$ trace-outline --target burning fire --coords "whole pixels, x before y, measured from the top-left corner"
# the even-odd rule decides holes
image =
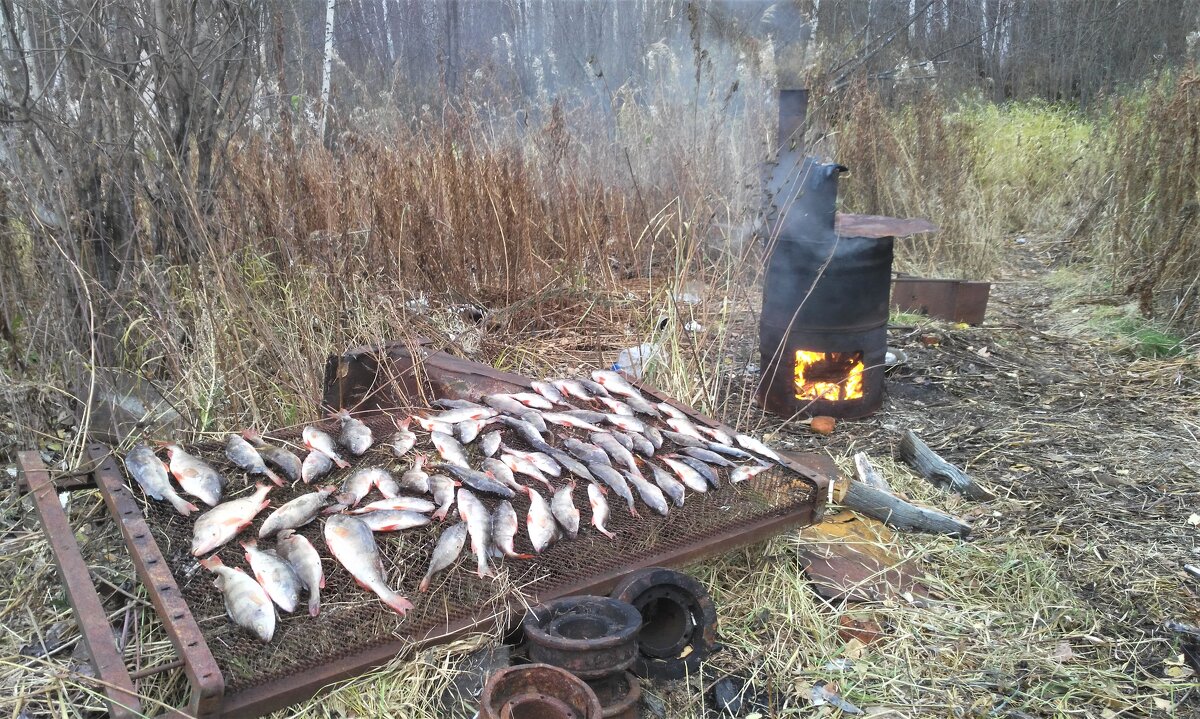
[[[795,392],[798,400],[825,400],[834,401],[856,399],[863,397],[863,374],[865,369],[861,352],[847,353],[826,353],[797,350],[795,362]]]

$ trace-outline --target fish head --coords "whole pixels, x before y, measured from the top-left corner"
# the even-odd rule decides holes
[[[274,625],[273,621],[269,622],[265,618],[256,620],[253,624],[253,632],[258,639],[264,643],[269,643],[273,637]]]

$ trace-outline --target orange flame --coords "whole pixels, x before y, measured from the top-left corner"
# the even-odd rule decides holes
[[[797,350],[795,361],[795,391],[797,399],[806,401],[817,400],[835,401],[857,399],[863,397],[863,376],[865,368],[861,352],[847,353],[826,353]]]

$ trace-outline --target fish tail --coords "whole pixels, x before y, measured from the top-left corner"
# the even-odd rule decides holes
[[[515,553],[507,555],[511,558],[521,560],[526,560],[531,559],[535,557],[535,555],[531,554]]]
[[[170,502],[177,512],[183,516],[189,516],[191,513],[199,511],[199,507],[183,498],[177,494],[171,494],[168,498]]]
[[[209,570],[214,570],[219,567],[224,566],[224,564],[218,555],[214,555],[206,559],[199,560],[200,565]]]
[[[264,471],[265,475],[277,486],[283,487],[285,483],[283,479],[276,473],[269,468],[265,468]]]
[[[388,606],[403,617],[407,611],[413,608],[413,604],[406,598],[396,593],[388,593],[390,594],[380,596],[380,599]]]
[[[310,596],[308,604],[309,613],[311,617],[316,617],[319,615],[320,607],[320,595],[318,589],[314,589],[310,592]]]
[[[336,458],[332,458],[338,467],[344,469],[350,466],[349,462],[339,457],[334,457]]]
[[[444,509],[440,509],[432,514],[432,518],[438,521],[444,521],[448,512],[448,508]]]
[[[418,590],[421,592],[426,592],[431,584],[432,574],[426,574],[422,579],[419,585]]]
[[[640,516],[635,507],[630,503],[629,508],[630,515],[638,519]]]
[[[597,529],[604,535],[610,539],[615,540],[617,536],[612,532],[601,526],[597,525]]]

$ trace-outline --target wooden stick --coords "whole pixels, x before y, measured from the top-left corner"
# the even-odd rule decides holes
[[[994,494],[978,484],[962,470],[942,458],[932,450],[910,430],[906,430],[900,443],[899,450],[901,458],[914,468],[919,474],[939,488],[947,488],[969,499],[977,501],[987,501],[995,498]]]
[[[839,484],[839,504],[861,514],[872,517],[898,529],[915,530],[958,537],[968,537],[972,527],[960,519],[933,509],[908,502],[883,489],[853,480],[848,480]]]
[[[853,458],[857,477],[859,481],[867,485],[889,492],[893,491],[886,479],[874,468],[865,452],[857,452]]]

